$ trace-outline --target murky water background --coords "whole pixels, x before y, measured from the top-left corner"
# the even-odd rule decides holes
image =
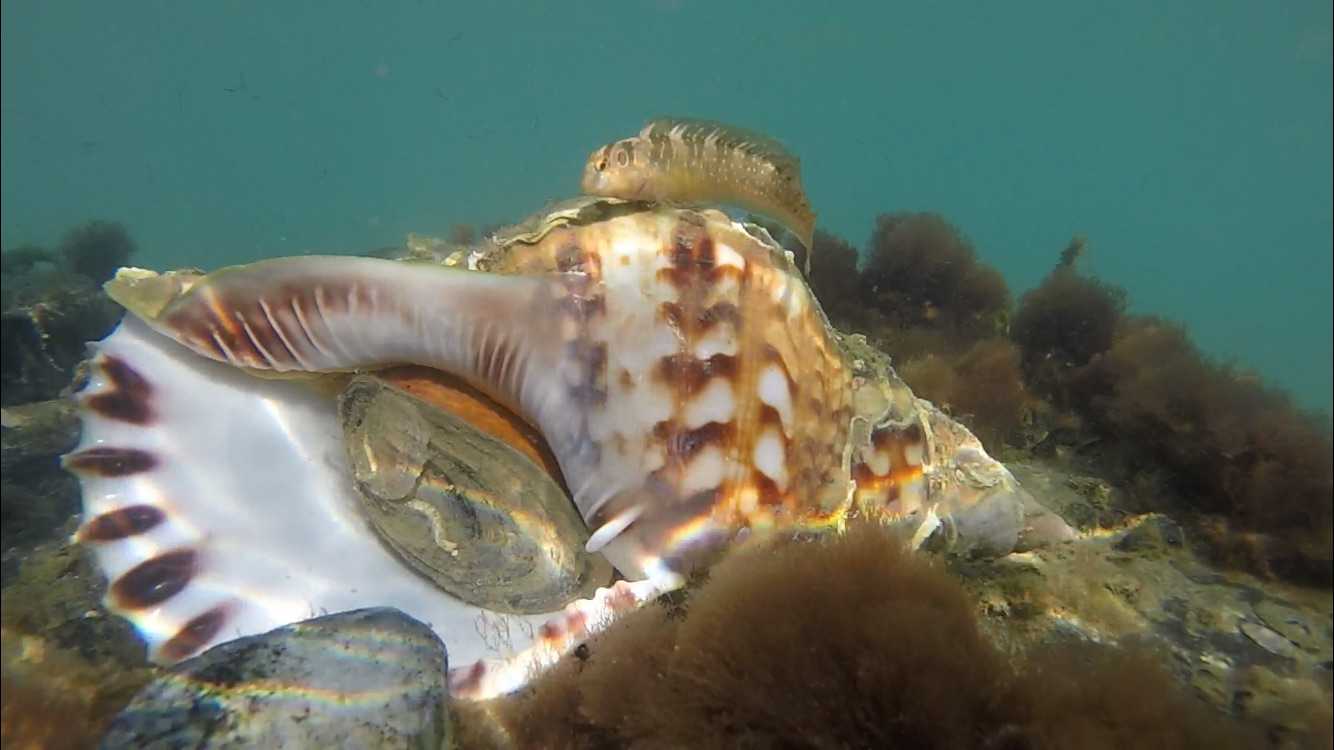
[[[3,26],[3,247],[52,243],[69,227],[93,216],[124,221],[141,243],[140,265],[212,265],[311,251],[359,252],[400,242],[407,231],[443,234],[456,222],[480,225],[517,218],[543,202],[572,193],[586,152],[657,114],[705,116],[750,126],[783,138],[801,155],[821,226],[862,246],[879,211],[936,210],[956,222],[1017,292],[1035,285],[1073,232],[1090,238],[1086,268],[1129,289],[1133,308],[1185,321],[1206,349],[1257,370],[1320,410],[1331,406],[1331,9],[1319,2],[1175,4],[1038,3],[1019,7],[950,3],[925,7],[776,5],[759,17],[750,5],[661,0],[640,3],[336,4],[6,3]]]

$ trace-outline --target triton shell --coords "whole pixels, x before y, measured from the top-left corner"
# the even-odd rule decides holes
[[[762,230],[716,212],[584,197],[560,204],[445,264],[319,256],[277,259],[200,274],[123,269],[107,290],[132,313],[97,349],[83,393],[84,438],[65,462],[83,481],[85,522],[81,533],[110,581],[107,606],[133,621],[158,661],[172,662],[236,637],[260,632],[322,612],[392,605],[432,625],[449,647],[454,696],[478,698],[515,688],[621,614],[683,584],[688,574],[743,538],[773,530],[837,530],[851,514],[903,524],[918,545],[1004,551],[1020,531],[1026,499],[1011,475],[963,428],[911,394],[876,355],[860,353],[832,329],[789,255]],[[447,373],[480,393],[425,401],[426,372]],[[623,578],[609,583],[608,564]]]

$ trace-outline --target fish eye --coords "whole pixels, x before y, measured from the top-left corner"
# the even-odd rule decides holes
[[[605,158],[600,158],[595,164],[595,169],[600,172],[605,170],[607,166],[607,162]]]

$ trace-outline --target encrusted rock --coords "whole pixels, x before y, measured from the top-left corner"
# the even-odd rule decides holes
[[[1115,542],[1114,547],[1121,552],[1150,552],[1167,547],[1180,547],[1184,541],[1184,534],[1179,524],[1168,517],[1158,514],[1154,514],[1145,518],[1135,526],[1127,531]]]
[[[1253,610],[1265,625],[1305,651],[1329,659],[1331,652],[1331,636],[1328,620],[1323,627],[1308,614],[1298,609],[1272,600],[1264,599],[1253,604]]]
[[[224,644],[174,667],[168,674],[148,685],[112,723],[101,747],[105,748],[250,747],[275,748],[384,747],[447,747],[449,728],[447,659],[443,645],[429,627],[391,608],[369,608],[317,618]]]
[[[94,569],[88,551],[67,541],[50,541],[6,559],[6,575],[0,602],[0,658],[3,675],[3,747],[10,748],[94,747],[111,717],[152,678],[152,668],[144,663],[143,650],[127,621],[108,616],[98,603],[104,592],[104,581]],[[55,530],[56,536],[67,540],[76,527],[71,523]]]
[[[1295,654],[1295,648],[1294,644],[1275,631],[1258,623],[1246,622],[1240,625],[1241,632],[1258,645],[1275,655],[1291,659]]]
[[[0,505],[3,509],[4,524],[0,528],[0,545],[6,552],[6,576],[10,575],[9,552],[14,547],[28,548],[32,544],[51,537],[52,532],[79,509],[78,487],[75,479],[61,468],[59,456],[74,447],[79,435],[79,422],[72,402],[63,399],[0,408],[0,434]]]
[[[3,343],[0,359],[0,404],[11,405],[54,398],[70,384],[76,365],[84,358],[86,342],[102,337],[114,326],[121,313],[120,308],[99,291],[93,282],[79,275],[58,270],[27,273],[5,273],[5,297],[0,315],[0,339]]]

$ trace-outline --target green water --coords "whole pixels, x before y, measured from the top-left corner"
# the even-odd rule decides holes
[[[359,252],[400,242],[408,231],[443,234],[456,222],[483,224],[520,217],[549,199],[574,194],[582,160],[597,144],[635,131],[646,117],[662,113],[711,117],[765,130],[799,152],[822,227],[863,245],[879,211],[938,210],[960,226],[1018,292],[1035,285],[1075,231],[1091,238],[1087,269],[1129,289],[1134,309],[1184,320],[1206,350],[1257,370],[1313,408],[1331,409],[1331,8],[1328,2],[931,4],[717,3],[664,1],[643,3],[3,3],[2,244],[54,243],[66,228],[94,216],[125,221],[143,248],[137,263],[156,267],[218,264],[313,251]]]

